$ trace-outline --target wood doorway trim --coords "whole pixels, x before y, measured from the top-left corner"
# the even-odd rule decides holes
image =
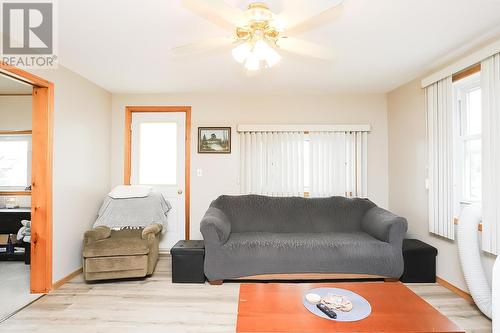
[[[6,64],[0,61],[0,73],[33,86],[32,101],[32,163],[31,218],[32,222],[31,235],[31,253],[30,288],[32,293],[48,293],[52,288],[52,165],[53,143],[53,122],[54,88],[53,83],[25,71]]]
[[[124,182],[125,186],[130,184],[131,170],[131,134],[132,114],[142,112],[184,112],[186,115],[185,148],[185,236],[186,240],[190,240],[190,153],[191,149],[190,145],[191,139],[191,106],[126,106],[125,111],[125,139]]]

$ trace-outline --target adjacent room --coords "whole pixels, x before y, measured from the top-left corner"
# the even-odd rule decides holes
[[[0,118],[2,119],[0,129],[0,276],[2,283],[0,289],[1,298],[5,300],[0,307],[0,320],[41,296],[42,295],[30,292],[30,280],[31,198],[32,108],[32,86],[1,74],[0,79]]]
[[[500,1],[496,0],[303,0],[171,0],[77,0],[1,1],[2,33],[0,74],[0,331],[5,332],[458,332],[500,332],[500,168]]]

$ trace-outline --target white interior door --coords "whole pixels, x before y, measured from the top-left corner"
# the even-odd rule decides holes
[[[130,184],[152,185],[157,191],[162,193],[166,200],[170,202],[172,208],[168,215],[168,225],[160,240],[160,250],[169,250],[178,240],[185,239],[185,126],[186,116],[184,112],[137,112],[132,114],[131,137],[131,175]]]

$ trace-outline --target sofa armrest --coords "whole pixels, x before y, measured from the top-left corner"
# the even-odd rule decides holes
[[[402,243],[407,231],[407,220],[404,218],[396,215],[380,207],[373,207],[367,211],[362,221],[362,230],[366,232],[375,238],[393,245],[399,248],[402,248]]]
[[[109,227],[105,226],[99,226],[97,227],[92,229],[85,232],[84,237],[85,244],[90,242],[108,238],[111,234],[111,230]]]
[[[222,245],[226,243],[230,235],[231,231],[231,225],[227,217],[223,211],[217,208],[213,207],[209,207],[202,220],[200,224],[200,230],[206,243],[213,243],[217,244]]]
[[[158,234],[162,231],[162,225],[158,223],[153,223],[155,224],[151,224],[145,227],[142,232],[142,239],[147,240],[150,234],[151,235],[155,236]]]

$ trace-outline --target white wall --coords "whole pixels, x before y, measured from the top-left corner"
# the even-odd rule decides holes
[[[32,96],[0,96],[0,130],[31,130],[32,118]]]
[[[158,94],[154,95],[112,95],[112,121],[111,182],[113,186],[123,183],[124,141],[124,123],[125,105],[185,105],[192,106],[191,189],[191,238],[201,238],[199,223],[211,201],[221,194],[239,194],[239,159],[236,126],[241,123],[305,123],[370,124],[374,128],[369,136],[368,171],[368,187],[369,197],[383,208],[388,206],[388,172],[386,96],[381,94],[371,95],[339,95],[335,96],[317,95],[298,96],[294,95],[204,95],[200,94],[178,95]],[[232,126],[232,153],[228,155],[219,155],[197,154],[197,126]],[[200,167],[203,171],[203,177],[197,177],[195,171]]]
[[[426,117],[424,93],[420,86],[420,78],[396,89],[388,94],[389,160],[389,206],[390,210],[408,219],[409,225],[409,237],[415,237],[436,247],[439,252],[437,259],[437,275],[463,290],[467,290],[460,265],[456,241],[452,241],[432,235],[428,231],[428,211],[427,192],[425,188],[426,170]],[[494,258],[484,253],[483,258],[484,265],[491,282],[491,271]]]
[[[53,281],[59,280],[82,266],[82,247],[83,233],[90,228],[96,217],[97,211],[104,197],[109,191],[110,180],[109,176],[110,160],[111,94],[82,77],[61,66],[56,70],[40,70],[33,73],[54,83],[55,87],[54,98],[54,137],[53,182]]]

